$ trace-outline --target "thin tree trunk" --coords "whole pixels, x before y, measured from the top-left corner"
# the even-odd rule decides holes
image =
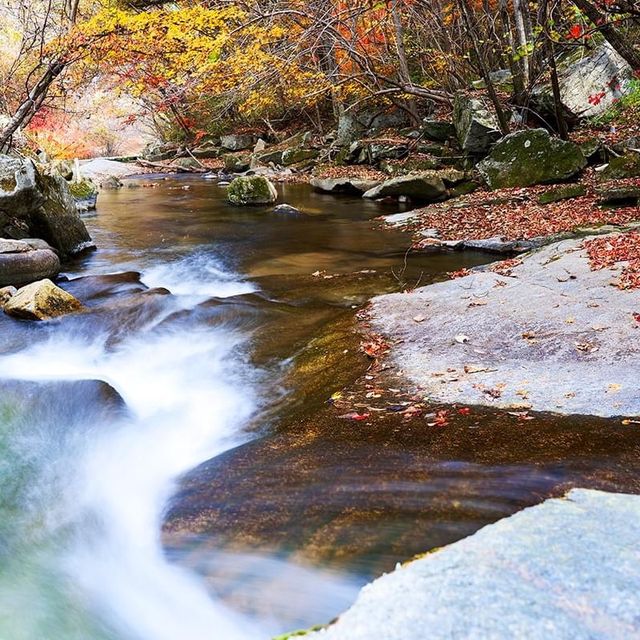
[[[406,53],[404,46],[404,30],[400,13],[398,7],[398,0],[392,0],[391,10],[394,23],[396,46],[399,64],[399,74],[404,84],[411,84],[411,78]],[[419,119],[418,112],[415,100],[410,98],[405,100],[407,108],[415,124],[419,124]]]
[[[495,87],[491,79],[489,71],[483,57],[478,40],[477,35],[471,22],[469,9],[467,4],[467,0],[459,0],[459,4],[464,22],[473,46],[474,51],[490,98],[493,104],[502,134],[505,135],[509,133],[509,125],[506,116],[496,92]]]

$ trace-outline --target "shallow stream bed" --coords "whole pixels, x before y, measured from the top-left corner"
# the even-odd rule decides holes
[[[449,272],[491,261],[488,254],[407,255],[408,236],[375,228],[370,219],[397,209],[355,198],[322,196],[301,185],[283,185],[280,199],[301,209],[304,217],[279,217],[267,209],[235,209],[224,202],[224,189],[198,177],[172,178],[146,177],[119,191],[101,193],[97,214],[86,220],[99,250],[68,267],[63,286],[90,307],[87,312],[36,325],[0,317],[0,639],[183,640],[265,638],[290,629],[328,621],[352,602],[360,585],[411,556],[464,537],[480,527],[575,485],[639,492],[639,431],[615,421],[537,415],[533,421],[487,410],[453,418],[446,428],[429,427],[424,419],[406,420],[392,413],[372,422],[345,421],[325,402],[333,392],[358,383],[370,363],[358,350],[354,313],[373,295],[430,283]]]

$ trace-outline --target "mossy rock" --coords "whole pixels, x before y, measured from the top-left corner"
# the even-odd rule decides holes
[[[506,136],[499,141],[488,156],[476,166],[479,172],[491,190],[512,187],[519,187],[560,182],[574,177],[586,166],[587,162],[579,146],[552,136],[544,129],[521,130]]]
[[[640,153],[631,151],[621,156],[611,159],[608,166],[599,175],[599,180],[603,181],[630,178],[640,176]]]
[[[243,176],[233,180],[227,190],[227,198],[230,203],[239,206],[262,205],[271,204],[277,201],[277,192],[274,185],[266,178],[262,176]]]
[[[547,190],[538,197],[538,203],[544,205],[579,197],[586,195],[586,189],[583,185],[577,184],[570,184]]]
[[[282,152],[281,162],[284,166],[288,166],[317,158],[319,154],[317,150],[301,148],[291,148]]]
[[[240,173],[246,171],[250,168],[251,160],[251,156],[248,154],[226,154],[221,157],[224,163],[224,167],[227,172],[236,173]]]
[[[77,200],[82,200],[91,198],[97,194],[97,188],[91,180],[85,179],[79,182],[71,182],[68,186],[72,196]]]

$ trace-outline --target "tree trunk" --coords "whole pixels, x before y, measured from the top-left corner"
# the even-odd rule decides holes
[[[497,94],[488,69],[481,52],[480,47],[476,33],[471,21],[470,12],[467,4],[467,0],[459,0],[459,4],[464,22],[473,46],[474,51],[490,98],[495,110],[501,132],[504,136],[509,133],[509,124]]]
[[[391,9],[394,25],[395,32],[396,48],[398,56],[399,66],[399,75],[403,84],[411,84],[411,78],[406,53],[404,46],[404,31],[400,13],[398,7],[398,0],[392,0]],[[419,118],[415,100],[410,98],[405,100],[407,109],[410,114],[415,124],[419,124]]]

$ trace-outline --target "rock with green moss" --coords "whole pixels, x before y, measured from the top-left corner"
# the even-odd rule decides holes
[[[324,625],[317,625],[305,630],[298,630],[290,632],[277,636],[272,640],[290,640],[293,638],[298,638],[309,635],[314,632],[319,631],[324,628]]]
[[[487,157],[476,166],[484,180],[491,189],[526,186],[559,182],[574,177],[586,166],[587,162],[581,150],[576,144],[553,137],[545,129],[534,129],[515,132],[502,138]]]
[[[251,164],[251,155],[247,154],[226,154],[222,156],[225,171],[233,173],[241,173],[248,170]]]
[[[586,195],[586,188],[580,184],[569,184],[547,190],[538,197],[538,203],[544,205],[579,197]]]
[[[640,187],[636,186],[628,186],[626,187],[607,187],[598,189],[599,204],[607,206],[637,206],[640,202]]]
[[[288,166],[300,163],[308,160],[312,160],[318,157],[319,153],[318,150],[302,148],[290,148],[282,152],[281,159],[281,165]]]
[[[69,190],[75,201],[79,211],[87,211],[96,209],[98,190],[96,186],[90,179],[85,179],[78,182],[73,182],[69,183]]]
[[[471,154],[485,154],[490,148],[501,136],[499,125],[496,117],[487,105],[481,100],[459,93],[455,98],[453,119],[458,141],[462,149]]]
[[[424,119],[422,124],[421,131],[422,134],[425,139],[437,142],[444,142],[456,136],[456,130],[452,122],[429,119]]]
[[[233,180],[227,190],[227,197],[229,202],[237,206],[263,205],[275,203],[277,199],[277,192],[274,185],[266,178],[262,176],[243,176]]]
[[[604,181],[609,180],[622,179],[640,176],[640,153],[633,151],[629,151],[620,157],[612,158],[608,165],[598,176],[600,180]]]

